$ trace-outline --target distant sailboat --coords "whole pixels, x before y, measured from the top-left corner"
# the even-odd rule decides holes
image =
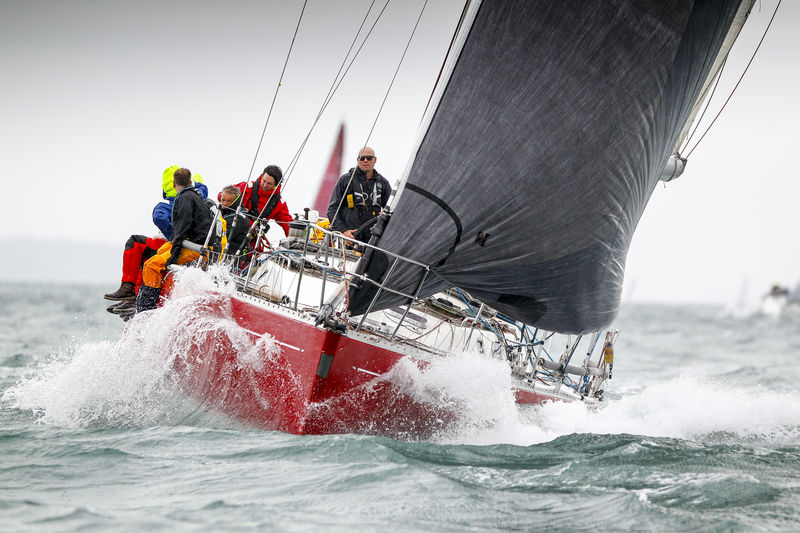
[[[345,126],[341,124],[339,130],[330,159],[321,183],[315,200],[313,204],[313,209],[317,211],[322,217],[326,216],[329,201],[334,187],[342,172],[343,151]]]
[[[775,318],[781,316],[797,316],[800,312],[800,282],[790,291],[787,287],[783,286],[778,283],[774,283],[766,295],[763,296],[760,309],[761,314]]]

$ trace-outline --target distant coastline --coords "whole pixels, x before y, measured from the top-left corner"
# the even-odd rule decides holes
[[[107,285],[112,289],[111,285],[118,284],[121,276],[121,264],[124,240],[117,246],[107,244],[50,240],[0,239],[0,247],[5,257],[14,259],[0,262],[0,282],[32,282]]]

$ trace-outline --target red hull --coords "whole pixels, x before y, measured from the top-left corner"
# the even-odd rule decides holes
[[[280,350],[269,349],[275,346],[268,342],[243,360],[240,350],[223,328],[213,328],[195,337],[188,354],[175,363],[184,390],[207,407],[254,426],[297,434],[362,433],[421,439],[445,428],[457,417],[442,407],[413,399],[390,381],[381,377],[406,355],[354,338],[316,327],[306,319],[270,309],[236,297],[229,297],[230,306],[224,301],[203,310],[222,319],[227,315],[256,339],[267,333],[279,343]],[[541,403],[554,398],[519,389],[516,393],[518,403]],[[417,361],[420,368],[426,363]]]
[[[314,326],[309,322],[254,305],[238,298],[230,298],[230,316],[256,338],[268,332],[281,346],[280,354],[264,352],[264,358],[255,364],[243,363],[235,343],[221,329],[214,329],[203,335],[196,335],[189,353],[176,363],[176,369],[187,392],[208,407],[255,426],[297,434],[358,433],[423,436],[442,427],[452,417],[441,409],[415,401],[400,392],[388,381],[375,377],[387,373],[404,355]],[[221,305],[207,310],[216,315],[228,306]],[[330,362],[326,371],[326,358]]]

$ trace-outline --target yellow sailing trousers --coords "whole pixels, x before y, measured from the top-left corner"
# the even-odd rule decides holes
[[[165,267],[167,260],[171,257],[172,246],[172,242],[167,242],[158,249],[156,254],[145,262],[142,271],[142,276],[143,282],[146,286],[156,288],[161,288],[165,274]],[[177,265],[188,263],[200,257],[199,253],[183,247],[177,261]]]

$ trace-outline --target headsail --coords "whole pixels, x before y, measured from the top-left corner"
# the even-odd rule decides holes
[[[577,333],[607,327],[618,312],[626,257],[633,231],[701,91],[740,6],[740,0],[631,0],[583,2],[554,2],[543,0],[495,0],[473,7],[447,81],[438,93],[438,105],[428,113],[428,127],[409,166],[380,247],[431,266],[432,272],[419,295],[426,296],[453,284],[465,289],[509,317],[555,331]],[[403,264],[394,270],[387,286],[413,294],[423,274],[421,268]],[[351,297],[352,314],[365,311],[374,294],[362,289]],[[400,298],[384,291],[377,300],[377,309],[403,302]],[[383,276],[377,261],[367,271],[374,280]]]
[[[330,159],[321,183],[318,190],[317,196],[313,205],[315,210],[324,215],[327,211],[329,200],[334,187],[341,174],[342,166],[344,135],[344,124],[341,124],[339,130]]]

